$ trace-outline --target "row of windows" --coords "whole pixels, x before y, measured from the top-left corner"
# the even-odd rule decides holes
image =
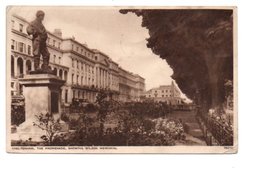
[[[50,39],[52,38],[48,37],[47,42],[47,44],[57,48],[60,49],[61,47],[61,42],[58,42],[54,39]]]
[[[88,77],[88,79],[85,75],[85,84],[84,81],[84,76],[76,75],[76,77],[75,76],[73,73],[71,79],[72,84],[77,84],[84,85],[82,84],[90,85],[94,84],[94,78]],[[112,85],[116,87],[119,86],[118,82],[114,81],[112,81]],[[76,78],[76,82],[75,79],[75,77]]]
[[[75,49],[74,44],[72,44],[72,50],[77,52],[78,53],[79,53],[89,58],[93,58],[92,59],[94,58],[94,54],[87,51],[82,48],[81,48],[78,46],[77,45]]]
[[[171,95],[161,95],[161,97],[171,97]],[[150,95],[148,95],[148,97],[153,97]],[[157,95],[153,95],[156,97],[157,97]]]
[[[32,54],[31,47],[30,45],[27,45],[22,42],[18,42],[14,40],[11,40],[11,49],[14,50],[18,51],[22,53],[24,53],[30,55]]]
[[[61,64],[61,57],[59,56],[57,61],[56,57],[57,57],[54,53],[52,57],[51,55],[53,62],[54,63]]]
[[[20,23],[19,24],[18,31],[21,32],[23,32],[24,28],[24,25]],[[15,22],[13,19],[11,22],[12,23],[11,26],[13,30],[15,27]]]
[[[75,64],[77,69],[81,69],[83,72],[84,68],[84,64],[85,66],[85,71],[90,73],[94,74],[94,68],[91,66],[87,64],[81,63],[82,62],[75,60],[75,62],[73,58],[72,61],[72,68],[75,68]]]
[[[165,93],[163,92],[168,93],[168,91],[171,92],[171,90],[161,90],[162,91],[160,92]],[[157,91],[161,91],[160,90],[156,90],[153,92],[157,93]]]
[[[83,85],[84,83],[83,84],[84,79],[83,81],[84,77],[82,76],[81,75],[81,79],[79,75],[76,75],[76,82],[73,80],[75,79],[74,74],[72,74],[71,81],[72,84],[78,84]],[[85,77],[85,84],[92,85],[94,82],[94,78],[91,79],[89,76],[87,80],[87,77]]]
[[[80,98],[84,99],[93,100],[96,98],[96,93],[89,93],[85,91],[83,91],[77,90],[79,91],[73,90],[73,98]]]

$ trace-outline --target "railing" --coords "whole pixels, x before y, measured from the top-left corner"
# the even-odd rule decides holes
[[[208,131],[210,131],[212,135],[217,141],[219,145],[224,146],[232,146],[233,144],[233,131],[232,127],[228,124],[227,123],[225,124],[221,123],[221,121],[217,121],[216,119],[212,118],[207,118],[205,122],[206,127]]]

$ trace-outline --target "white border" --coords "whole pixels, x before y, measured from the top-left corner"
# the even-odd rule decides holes
[[[239,65],[238,69],[239,117],[239,154],[231,155],[128,155],[66,155],[47,154],[41,155],[19,155],[7,154],[5,151],[6,135],[5,131],[6,127],[5,121],[5,89],[0,90],[3,99],[1,107],[1,115],[3,119],[0,123],[0,167],[2,180],[34,182],[59,181],[67,182],[76,181],[118,181],[122,182],[145,181],[197,181],[206,182],[211,181],[215,182],[224,181],[260,181],[259,170],[260,153],[259,140],[259,130],[260,126],[259,117],[260,88],[259,83],[260,74],[259,70],[260,66],[259,55],[260,29],[259,20],[260,14],[258,1],[250,0],[245,1],[229,0],[177,0],[173,1],[165,0],[152,0],[146,1],[128,0],[124,1],[120,0],[98,0],[89,2],[84,1],[84,3],[95,5],[99,4],[122,5],[122,3],[129,5],[191,5],[196,6],[200,5],[217,6],[229,5],[238,7],[238,61]],[[82,4],[82,0],[64,1],[45,0],[44,2],[40,1],[26,0],[1,0],[0,15],[1,26],[5,24],[5,5],[31,4],[38,5],[43,4],[47,5],[60,4],[65,4],[69,5]],[[0,82],[5,86],[5,52],[5,42],[2,42],[0,52],[1,59],[3,64],[0,68]],[[0,36],[1,40],[5,40],[5,28],[0,29]]]

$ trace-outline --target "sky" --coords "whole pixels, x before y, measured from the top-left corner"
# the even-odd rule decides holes
[[[87,44],[90,49],[97,49],[105,53],[114,61],[118,63],[123,68],[129,71],[140,75],[145,78],[146,90],[163,85],[170,85],[172,80],[170,77],[173,73],[165,60],[163,60],[156,55],[152,53],[151,49],[146,47],[146,40],[149,36],[147,29],[141,26],[142,19],[131,13],[125,14],[121,14],[118,9],[108,8],[100,8],[62,7],[12,7],[9,11],[25,18],[26,20],[31,21],[35,18],[35,13],[40,9],[45,12],[45,18],[43,23],[47,30],[52,32],[56,27],[62,30],[63,37],[70,37],[74,36],[78,42]]]

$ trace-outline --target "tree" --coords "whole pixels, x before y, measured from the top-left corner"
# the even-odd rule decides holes
[[[185,10],[181,9],[175,10],[161,10],[142,9],[136,10],[128,9],[119,11],[124,14],[130,12],[142,17],[142,26],[147,28],[150,36],[147,40],[147,47],[151,49],[156,54],[167,61],[174,73],[172,77],[174,78],[183,92],[187,94],[190,98],[194,98],[196,92],[198,92],[203,102],[199,103],[205,109],[220,107],[224,101],[225,98],[224,79],[233,80],[233,10],[211,10],[207,9],[203,10]]]
[[[44,141],[48,143],[48,145],[52,145],[54,141],[55,137],[57,137],[57,134],[60,132],[61,128],[60,119],[55,120],[51,114],[47,112],[46,114],[41,113],[38,115],[36,115],[37,119],[37,121],[33,123],[33,125],[38,127],[46,132],[46,135],[44,135],[41,137]]]

